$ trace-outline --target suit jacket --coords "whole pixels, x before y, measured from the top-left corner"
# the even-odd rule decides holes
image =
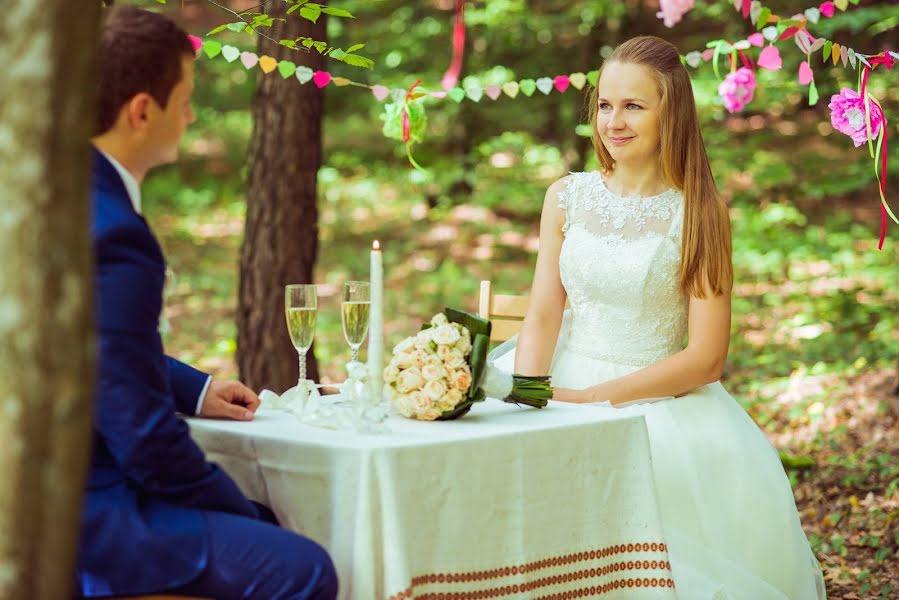
[[[176,411],[191,415],[208,376],[165,355],[158,329],[165,269],[163,253],[146,222],[134,209],[123,182],[114,166],[93,148],[92,204],[93,208],[92,236],[95,259],[94,283],[99,339],[99,374],[93,425],[93,452],[83,510],[76,576],[81,593],[87,596],[154,592],[181,585],[197,577],[207,564],[208,546],[203,510],[223,511],[258,518],[258,511],[225,472],[207,461]]]

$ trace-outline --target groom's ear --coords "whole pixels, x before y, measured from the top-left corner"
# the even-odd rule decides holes
[[[146,127],[149,117],[151,105],[154,101],[148,92],[140,92],[127,101],[122,110],[125,114],[126,120],[130,130],[141,131]]]

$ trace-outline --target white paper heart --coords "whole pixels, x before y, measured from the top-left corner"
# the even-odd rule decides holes
[[[305,84],[313,78],[314,74],[313,70],[306,66],[301,66],[297,67],[295,74],[296,77],[301,84]]]
[[[738,41],[733,44],[733,48],[739,50],[745,50],[749,49],[751,45],[749,41],[747,40],[742,40]]]
[[[811,52],[810,47],[811,43],[808,35],[805,30],[799,30],[794,37],[794,40],[796,44],[802,52],[807,54]]]
[[[821,14],[819,9],[816,7],[812,7],[805,10],[804,14],[810,23],[814,24],[818,23]]]
[[[483,90],[479,87],[474,86],[465,89],[466,96],[474,102],[478,102],[483,96]]]
[[[854,49],[849,49],[848,54],[848,59],[852,68],[855,70],[857,65],[856,56]]]
[[[547,77],[543,77],[536,80],[536,86],[538,90],[547,95],[551,92],[554,86],[552,78]]]
[[[767,41],[772,42],[777,38],[779,34],[776,26],[769,26],[762,29],[762,34]]]
[[[226,45],[222,47],[221,53],[224,58],[230,63],[236,60],[240,55],[240,49],[230,45]]]
[[[761,2],[757,0],[752,0],[750,7],[750,16],[751,22],[755,25],[762,10]]]
[[[702,58],[700,51],[691,51],[685,56],[685,60],[688,65],[693,68],[697,68],[701,64]]]
[[[586,75],[581,72],[577,72],[573,73],[569,76],[569,80],[571,84],[575,89],[582,90],[587,81]]]

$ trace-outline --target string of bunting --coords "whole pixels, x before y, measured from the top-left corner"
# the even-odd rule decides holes
[[[739,112],[752,100],[757,84],[755,74],[756,69],[779,70],[783,64],[777,44],[792,39],[807,59],[800,63],[797,74],[800,85],[808,86],[809,104],[816,105],[819,99],[812,66],[812,55],[821,50],[823,63],[858,69],[858,92],[845,87],[830,99],[831,121],[835,129],[851,137],[856,148],[867,142],[879,188],[881,211],[881,224],[878,249],[882,249],[887,229],[887,217],[899,224],[886,199],[887,145],[887,121],[881,105],[866,89],[870,72],[881,65],[888,71],[899,58],[899,53],[892,51],[866,54],[833,40],[814,36],[807,28],[824,18],[831,18],[837,10],[843,11],[860,0],[827,0],[789,18],[780,17],[758,0],[731,0],[735,9],[759,31],[733,43],[722,39],[708,41],[706,48],[681,55],[683,64],[694,69],[709,61],[719,82],[719,94],[727,111]],[[457,0],[453,39],[453,60],[442,82],[443,90],[427,91],[418,79],[408,90],[378,84],[372,85],[333,75],[325,70],[313,70],[305,66],[248,51],[213,40],[190,36],[196,51],[212,59],[220,56],[229,63],[239,62],[247,71],[257,67],[267,75],[276,71],[285,79],[295,78],[300,84],[312,83],[321,89],[331,84],[338,87],[354,86],[368,89],[379,103],[391,99],[385,106],[383,134],[387,137],[403,142],[410,165],[421,170],[412,155],[411,146],[425,138],[426,116],[421,100],[427,98],[480,102],[485,96],[494,102],[504,95],[512,100],[521,95],[531,98],[537,91],[549,96],[554,90],[564,94],[570,87],[581,91],[586,84],[596,85],[599,70],[522,79],[483,86],[474,81],[462,87],[457,85],[465,32],[462,14],[464,1]],[[661,0],[658,16],[672,28],[693,6],[693,0]],[[722,57],[731,59],[729,72],[722,79],[719,63]],[[761,48],[757,58],[751,55],[751,48]]]
[[[792,39],[807,59],[800,62],[797,75],[799,84],[808,87],[809,105],[816,105],[819,99],[814,77],[812,54],[822,51],[822,64],[859,69],[857,91],[846,87],[832,97],[828,106],[833,128],[851,138],[856,147],[867,143],[878,185],[881,221],[878,249],[882,250],[887,230],[887,216],[899,225],[899,221],[886,200],[887,138],[888,125],[881,103],[866,90],[869,74],[881,64],[888,71],[899,58],[899,53],[885,50],[875,54],[866,54],[833,40],[814,36],[807,28],[823,18],[831,18],[837,10],[846,11],[850,2],[857,5],[859,0],[827,1],[788,18],[779,16],[756,0],[733,0],[734,7],[759,30],[746,38],[732,43],[725,40],[710,40],[703,51],[694,50],[681,57],[683,63],[693,69],[710,60],[716,76],[720,80],[719,93],[728,112],[739,112],[752,100],[756,86],[755,72],[757,67],[774,71],[781,69],[783,64],[777,43]],[[663,0],[659,17],[664,19],[667,26],[672,27],[692,6],[685,7],[676,3],[670,6]],[[722,80],[719,70],[719,59],[730,56],[730,71]],[[763,48],[755,61],[745,53],[753,47]]]

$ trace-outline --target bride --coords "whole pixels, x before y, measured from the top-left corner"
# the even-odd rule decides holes
[[[826,596],[821,572],[802,529],[790,485],[773,446],[719,381],[729,345],[732,277],[730,228],[726,206],[717,193],[700,131],[690,80],[674,46],[658,37],[642,36],[620,45],[605,63],[590,101],[593,143],[602,167],[600,172],[572,173],[549,186],[542,211],[539,252],[528,311],[513,351],[499,357],[496,364],[523,374],[552,374],[555,401],[605,405],[598,410],[625,410],[643,415],[649,434],[656,490],[677,594],[683,600],[823,600]],[[562,314],[567,299],[572,309]]]

